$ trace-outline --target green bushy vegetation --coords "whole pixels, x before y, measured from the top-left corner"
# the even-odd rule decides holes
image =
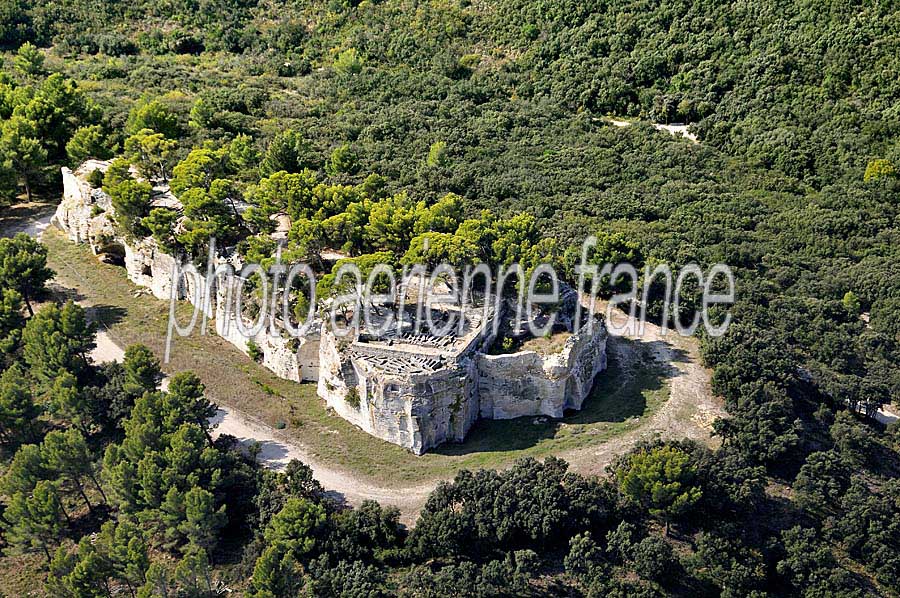
[[[775,3],[640,2],[290,2],[227,0],[167,3],[69,0],[49,3],[8,2],[0,8],[0,44],[9,51],[0,83],[0,192],[5,206],[22,191],[59,195],[57,166],[118,156],[102,179],[125,235],[152,235],[166,249],[200,260],[210,234],[254,259],[271,260],[275,246],[263,237],[287,214],[289,257],[316,263],[324,249],[341,250],[364,268],[379,258],[394,263],[557,261],[566,272],[585,233],[600,233],[597,261],[623,257],[641,264],[728,263],[737,274],[737,301],[728,335],[700,339],[715,389],[730,414],[714,425],[722,446],[712,451],[687,440],[647,444],[620,458],[610,478],[588,480],[556,460],[525,461],[506,471],[463,472],[434,491],[411,533],[399,525],[397,512],[370,502],[348,511],[332,503],[302,463],[276,474],[259,468],[225,439],[211,443],[205,415],[214,412],[197,377],[186,374],[160,393],[157,366],[147,352],[132,348],[123,365],[89,363],[92,329],[76,304],[31,310],[49,276],[41,250],[22,238],[0,245],[4,276],[0,277],[0,439],[4,452],[2,539],[7,554],[35,554],[34,571],[52,596],[209,595],[220,581],[254,596],[501,596],[550,595],[816,596],[895,595],[900,564],[898,435],[868,416],[900,395],[900,280],[897,276],[900,142],[900,14],[890,2]],[[184,214],[150,205],[151,185],[131,178],[129,164],[156,184],[169,184],[184,204]],[[691,123],[699,144],[669,137],[640,121]],[[610,127],[607,115],[635,119],[631,127]],[[697,297],[688,297],[678,318],[692,315]],[[334,290],[322,261],[321,291]],[[655,316],[662,314],[659,296],[650,294]]]

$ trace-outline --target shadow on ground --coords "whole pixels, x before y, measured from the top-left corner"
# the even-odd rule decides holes
[[[11,237],[20,232],[28,232],[35,222],[41,219],[52,215],[56,207],[55,203],[43,201],[34,201],[30,203],[24,202],[5,207],[0,209],[0,237]]]
[[[90,320],[99,324],[105,327],[109,327],[123,320],[127,313],[127,309],[117,306],[101,304],[102,305],[94,305],[86,308]]]

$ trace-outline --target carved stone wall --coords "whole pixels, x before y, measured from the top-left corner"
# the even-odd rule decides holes
[[[75,172],[62,168],[64,194],[54,219],[74,242],[89,244],[96,255],[122,249],[128,279],[166,301],[173,296],[193,302],[210,298],[200,306],[214,322],[210,328],[248,355],[251,339],[261,353],[261,363],[281,378],[296,381],[317,381],[317,392],[336,413],[372,435],[420,454],[446,441],[461,442],[479,417],[497,419],[539,415],[562,417],[566,409],[580,409],[598,372],[606,368],[606,327],[597,319],[570,336],[561,351],[547,356],[530,351],[504,355],[484,354],[493,337],[493,315],[463,315],[471,325],[460,338],[431,338],[415,334],[398,337],[390,342],[338,338],[323,327],[312,327],[303,338],[292,338],[270,330],[269,322],[254,334],[252,322],[239,321],[233,305],[229,305],[229,291],[233,297],[237,282],[189,276],[174,281],[176,258],[162,250],[154,239],[126,240],[114,230],[112,200],[101,190],[91,188],[84,178],[95,168],[105,169],[108,164],[90,160]],[[216,266],[230,261],[223,257]]]
[[[90,159],[75,172],[62,167],[63,197],[56,211],[55,220],[60,228],[75,242],[89,244],[95,254],[105,253],[111,246],[121,247],[127,276],[134,284],[149,289],[156,298],[169,301],[175,285],[175,297],[199,306],[208,318],[216,320],[211,328],[246,354],[250,337],[242,335],[234,317],[225,317],[224,285],[213,279],[207,304],[207,281],[205,276],[182,276],[178,282],[174,280],[176,258],[163,250],[153,238],[127,240],[114,229],[112,217],[114,213],[110,197],[100,189],[92,189],[84,178],[95,169],[106,170],[108,163]],[[252,338],[262,352],[262,364],[280,377],[295,381],[316,380],[318,376],[318,331],[313,330],[303,338],[291,339],[270,333],[268,326]],[[249,329],[252,325],[248,324],[243,329]]]
[[[478,354],[476,358],[481,417],[492,419],[508,419],[522,416],[541,415],[557,418],[562,417],[566,409],[580,409],[590,392],[595,376],[606,367],[606,350],[607,330],[601,321],[594,321],[585,325],[582,330],[568,338],[561,352],[545,356],[533,351],[496,355]]]
[[[407,353],[381,348],[367,347],[363,344],[337,338],[329,331],[323,329],[321,337],[318,393],[336,413],[374,436],[409,449],[416,454],[422,454],[428,449],[448,441],[461,442],[478,417],[478,401],[474,362],[468,355],[457,362],[439,363],[430,372]]]

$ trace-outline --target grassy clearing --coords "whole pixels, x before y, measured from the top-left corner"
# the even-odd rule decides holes
[[[315,384],[299,384],[282,380],[215,335],[175,338],[170,363],[163,366],[167,374],[193,369],[207,385],[211,398],[222,405],[248,413],[270,425],[287,424],[283,432],[306,449],[321,464],[361,476],[379,484],[419,483],[449,476],[461,468],[504,467],[516,459],[528,456],[541,457],[605,441],[638,426],[668,398],[668,389],[662,375],[651,366],[627,373],[612,359],[608,372],[602,374],[584,410],[561,420],[527,417],[514,420],[479,422],[463,444],[445,446],[419,458],[397,446],[377,440],[327,410],[315,391]],[[73,244],[53,228],[44,235],[59,285],[75,290],[79,299],[94,306],[112,338],[123,347],[139,341],[163,356],[167,317],[167,304],[148,296],[128,281],[123,268],[99,263],[86,247]],[[177,312],[182,323],[190,318],[190,305],[181,304]]]
[[[534,351],[542,355],[549,355],[560,352],[564,347],[567,339],[572,336],[570,332],[558,332],[546,337],[538,337],[530,339],[523,343],[520,350],[525,351]]]

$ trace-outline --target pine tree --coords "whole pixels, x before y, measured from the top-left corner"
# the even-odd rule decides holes
[[[253,592],[249,594],[250,598],[285,598],[296,595],[301,585],[301,575],[297,564],[288,545],[284,543],[276,543],[267,547],[256,561],[251,581]]]
[[[92,407],[78,387],[78,382],[74,375],[65,370],[60,370],[54,381],[48,393],[47,398],[49,408],[52,413],[70,423],[87,435],[89,428],[93,420]]]
[[[179,585],[181,591],[191,596],[211,596],[213,591],[212,584],[212,575],[207,553],[203,548],[193,545],[189,545],[184,556],[175,568],[175,578]]]
[[[13,551],[24,552],[43,551],[49,563],[51,561],[50,548],[58,543],[63,528],[61,520],[64,512],[56,485],[46,480],[38,481],[32,493],[18,492],[12,495],[3,517],[7,520],[5,539]]]
[[[120,515],[116,521],[108,521],[104,523],[95,543],[110,565],[111,571],[111,576],[123,582],[128,586],[130,594],[134,597],[137,590],[145,581],[145,574],[149,566],[149,554],[144,532],[130,516]]]
[[[73,428],[65,432],[54,431],[47,434],[41,446],[41,451],[46,467],[67,479],[76,489],[90,510],[93,511],[93,507],[86,494],[84,483],[84,477],[91,480],[105,501],[106,497],[93,471],[93,460],[84,438],[79,431]]]
[[[277,134],[270,143],[260,165],[260,173],[262,177],[267,177],[277,172],[283,171],[289,173],[299,173],[308,168],[313,170],[317,168],[315,155],[308,143],[301,133],[291,130],[287,130]]]
[[[326,514],[324,508],[320,505],[304,499],[290,498],[280,512],[273,517],[264,533],[265,539],[270,543],[284,543],[298,556],[308,553],[314,547],[317,533],[326,520]]]
[[[66,552],[61,546],[50,563],[50,574],[48,580],[48,589],[52,590],[55,595],[83,598],[108,598],[112,596],[110,584],[110,578],[113,574],[112,564],[96,547],[90,536],[83,536],[74,554]]]
[[[47,248],[24,233],[19,233],[15,237],[0,239],[0,286],[16,291],[26,303],[29,314],[33,315],[31,301],[36,295],[44,290],[46,282],[52,278],[55,273],[47,267]]]
[[[23,300],[20,294],[16,290],[4,288],[0,284],[0,353],[11,354],[18,347],[25,321],[21,312]]]
[[[161,375],[160,362],[145,345],[136,344],[128,347],[125,352],[123,363],[126,374],[125,388],[126,392],[136,397],[140,396],[145,392],[156,390]]]
[[[88,323],[83,309],[70,301],[60,309],[54,305],[47,306],[29,320],[23,332],[24,358],[38,382],[46,388],[54,382],[60,370],[67,370],[77,377],[88,365],[88,352],[95,347],[94,338],[95,328],[93,324]]]
[[[204,431],[211,444],[210,427],[209,420],[217,413],[217,406],[209,401],[205,394],[205,387],[198,377],[192,372],[181,372],[171,377],[164,401],[164,408],[172,422],[177,426],[182,422],[190,422],[195,423]]]
[[[0,131],[0,159],[6,167],[16,173],[23,183],[28,201],[32,201],[32,183],[40,174],[47,161],[47,151],[41,144],[36,123],[19,116],[14,116],[2,124]]]
[[[36,46],[29,42],[26,42],[19,47],[13,62],[16,69],[21,73],[27,77],[34,77],[39,76],[45,73],[44,66],[45,57]]]
[[[137,591],[137,598],[175,598],[176,594],[175,589],[168,571],[163,566],[158,563],[153,563],[148,566],[146,577],[146,583]]]
[[[184,496],[184,521],[178,525],[178,529],[185,537],[190,544],[206,550],[215,546],[219,532],[227,521],[224,504],[216,510],[214,495],[202,488],[193,487]]]
[[[616,473],[622,493],[640,504],[652,514],[664,520],[667,534],[670,520],[682,514],[698,501],[702,493],[701,489],[696,485],[696,472],[688,454],[677,448],[667,445],[648,450],[641,450],[632,455],[625,466],[619,469]]]
[[[17,365],[13,365],[0,375],[0,443],[8,447],[15,446],[32,439],[34,433],[35,419],[39,413],[39,409],[34,404],[30,390],[25,380],[24,370]]]

